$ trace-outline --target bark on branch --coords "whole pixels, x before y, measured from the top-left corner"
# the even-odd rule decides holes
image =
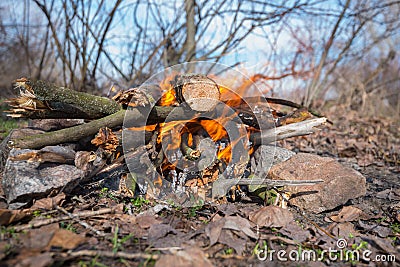
[[[118,103],[108,98],[93,95],[86,93],[76,91],[63,87],[59,87],[54,84],[39,80],[35,81],[24,78],[20,78],[14,82],[15,89],[19,89],[21,93],[19,97],[8,100],[9,105],[14,108],[9,111],[9,116],[14,117],[23,117],[27,116],[32,119],[37,118],[76,118],[93,119],[100,118],[117,112],[122,108]]]
[[[162,122],[168,117],[170,119],[175,121],[187,119],[189,115],[188,111],[180,107],[159,106],[155,106],[150,113],[148,119],[146,114],[142,112],[143,108],[136,108],[129,110],[121,110],[111,115],[87,123],[72,127],[52,132],[48,132],[41,134],[26,137],[9,141],[9,146],[13,147],[34,149],[50,145],[54,145],[62,143],[78,141],[82,138],[96,134],[100,128],[106,127],[110,128],[114,128],[118,126],[122,126],[126,115],[127,119],[125,121],[125,126],[129,127],[138,126],[142,126],[146,119],[149,125]],[[173,115],[169,113],[174,109]]]
[[[326,118],[318,118],[314,119],[308,120],[277,127],[277,128],[252,134],[250,137],[250,141],[257,145],[270,143],[292,137],[306,135],[311,134],[319,130],[317,127],[321,126],[326,124],[327,120]]]

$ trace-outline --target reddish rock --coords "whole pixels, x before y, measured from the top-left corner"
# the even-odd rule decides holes
[[[277,164],[272,167],[269,172],[272,179],[283,180],[304,180],[323,179],[323,183],[311,186],[292,186],[287,188],[292,194],[290,203],[303,209],[310,212],[317,213],[333,209],[345,203],[349,200],[365,195],[366,191],[366,179],[362,174],[348,167],[342,165],[334,159],[306,153],[300,153],[293,156],[288,160]]]

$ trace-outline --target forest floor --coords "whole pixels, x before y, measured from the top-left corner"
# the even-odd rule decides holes
[[[105,187],[94,190],[77,190],[71,195],[60,194],[36,202],[27,215],[25,210],[9,211],[3,202],[0,216],[20,216],[22,220],[7,226],[1,226],[0,241],[0,266],[207,266],[296,266],[399,266],[400,259],[400,124],[383,118],[358,118],[357,114],[336,112],[328,115],[334,124],[313,135],[287,140],[278,144],[297,152],[306,152],[336,158],[339,162],[360,172],[365,176],[367,184],[367,195],[349,201],[334,210],[317,214],[301,211],[290,205],[285,212],[259,202],[245,201],[229,202],[222,204],[205,204],[187,208],[168,203],[123,197],[108,192]],[[261,210],[269,214],[271,220],[288,221],[284,227],[266,226],[258,227],[248,218]]]

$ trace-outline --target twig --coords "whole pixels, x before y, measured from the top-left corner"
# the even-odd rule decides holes
[[[101,236],[105,236],[104,232],[97,230],[93,227],[87,223],[80,220],[79,216],[73,216],[75,215],[69,212],[63,208],[59,206],[57,206],[56,209],[65,214],[70,218],[84,227],[94,232],[96,235]]]
[[[56,218],[52,218],[39,220],[35,222],[24,225],[18,226],[15,227],[15,231],[19,232],[27,229],[36,228],[54,223],[71,219],[72,218],[68,215],[64,215],[66,216],[61,216]],[[73,218],[77,218],[90,217],[105,214],[113,213],[115,209],[109,208],[105,208],[95,211],[85,211],[79,212],[72,214]]]
[[[257,177],[251,178],[229,179],[224,178],[220,177],[212,184],[212,196],[214,199],[225,195],[232,186],[237,185],[260,185],[269,187],[278,186],[308,186],[313,185],[324,182],[323,180],[278,180],[258,178]]]
[[[287,106],[300,109],[304,108],[308,110],[311,114],[317,117],[325,117],[317,111],[302,105],[288,100],[276,98],[272,98],[266,97],[265,99],[268,103],[284,105]]]
[[[328,120],[324,117],[322,118],[318,118],[290,124],[278,127],[277,128],[255,133],[250,136],[250,141],[258,145],[263,143],[265,144],[270,143],[291,137],[307,135],[315,132],[320,129],[316,127],[324,125]]]
[[[283,99],[266,97],[262,99],[265,99],[268,103],[273,104],[275,104],[282,105],[299,109],[306,109],[313,115],[320,118],[325,116],[317,111],[300,104],[287,100]],[[246,97],[248,98],[243,98],[244,102],[259,102],[261,98],[257,97]],[[332,122],[328,120],[326,121],[331,124],[332,124]]]
[[[151,255],[144,253],[132,253],[119,251],[115,253],[111,251],[93,250],[82,250],[78,251],[73,251],[65,253],[61,253],[61,256],[66,257],[73,257],[75,258],[85,256],[93,257],[100,256],[98,257],[117,258],[131,259],[130,260],[141,258],[142,259],[158,260],[160,256],[158,255]]]
[[[319,230],[325,234],[329,237],[335,240],[337,240],[337,238],[321,227],[318,224],[311,220],[306,216],[304,211],[300,208],[294,205],[290,205],[290,202],[289,205],[297,211],[299,215],[303,217],[307,222],[311,224]]]
[[[188,160],[196,160],[200,158],[201,154],[201,153],[198,149],[194,149],[188,145],[188,137],[189,133],[185,132],[181,135],[181,143],[180,147],[183,154]]]

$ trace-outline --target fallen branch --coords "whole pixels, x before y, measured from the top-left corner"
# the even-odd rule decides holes
[[[164,121],[167,117],[172,120],[180,120],[187,119],[190,114],[191,113],[180,107],[171,107],[167,106],[161,107],[156,106],[150,113],[149,118],[141,111],[141,108],[134,108],[130,110],[121,110],[113,114],[91,122],[52,132],[48,132],[23,138],[10,140],[8,144],[10,147],[35,149],[50,145],[56,145],[62,143],[77,141],[85,137],[96,134],[100,128],[105,127],[112,128],[123,125],[126,116],[125,127],[142,126],[147,119],[147,124],[153,124]],[[173,115],[169,113],[174,109]]]
[[[33,222],[25,225],[22,225],[14,227],[15,231],[18,232],[29,229],[36,228],[58,222],[63,221],[69,220],[73,218],[81,218],[89,217],[106,214],[114,213],[115,210],[112,208],[106,208],[95,211],[85,211],[79,212],[72,214],[73,217],[69,215],[62,216],[55,218],[44,219],[36,221]]]
[[[30,118],[78,118],[93,119],[100,118],[118,112],[122,107],[115,101],[105,97],[96,96],[91,94],[76,91],[63,87],[59,87],[54,84],[39,80],[35,81],[24,78],[20,78],[14,82],[15,89],[19,89],[20,93],[19,97],[10,99],[7,101],[12,108],[8,113],[10,117],[22,117],[27,116]]]
[[[306,135],[311,134],[319,130],[317,127],[324,125],[328,121],[324,116],[323,118],[319,118],[303,121],[282,126],[272,129],[264,131],[251,134],[250,139],[253,143],[257,145],[266,144],[292,137]]]
[[[97,250],[81,250],[79,251],[71,251],[66,253],[62,253],[61,256],[66,257],[72,257],[74,258],[86,256],[93,257],[97,257],[95,256],[101,257],[114,258],[118,259],[119,258],[131,260],[138,259],[158,260],[160,256],[161,255],[154,255],[143,253],[132,253],[119,251],[117,252]]]
[[[35,149],[50,145],[56,145],[61,143],[77,141],[84,137],[96,134],[100,128],[105,127],[112,128],[121,125],[124,119],[125,114],[125,110],[122,110],[116,113],[100,119],[92,121],[88,123],[52,132],[48,132],[40,134],[29,136],[23,138],[10,140],[8,144],[10,147]]]
[[[278,180],[258,178],[247,178],[231,179],[227,179],[223,177],[219,177],[212,185],[212,198],[215,199],[224,196],[232,186],[239,185],[260,185],[268,187],[285,186],[308,186],[313,185],[324,182],[323,180]]]
[[[105,236],[104,232],[97,230],[93,227],[89,225],[89,224],[85,222],[80,220],[80,216],[76,216],[73,214],[69,212],[63,208],[59,206],[55,207],[61,212],[68,216],[69,218],[78,223],[87,229],[88,229],[92,231],[98,236]]]

